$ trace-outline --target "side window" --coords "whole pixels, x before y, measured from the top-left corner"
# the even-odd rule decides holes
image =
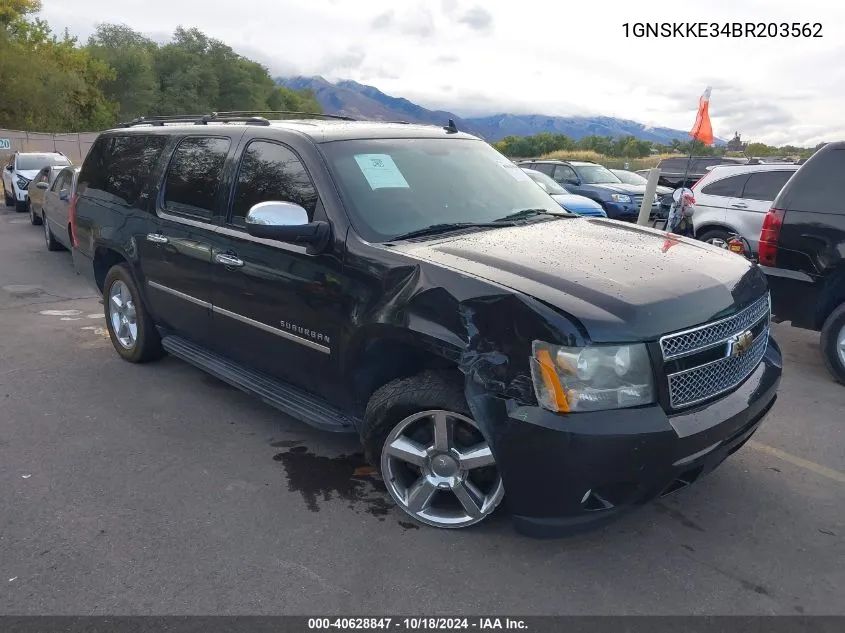
[[[551,177],[553,171],[554,165],[546,163],[537,163],[535,164],[531,164],[530,168],[534,169]]]
[[[795,171],[781,171],[769,171],[752,173],[749,178],[745,186],[742,196],[744,198],[763,201],[773,201]]]
[[[244,219],[251,207],[260,202],[273,200],[297,203],[308,212],[309,221],[313,219],[318,197],[316,190],[303,164],[291,150],[280,144],[267,141],[253,141],[247,147],[240,162],[230,222],[237,226],[244,226]]]
[[[174,152],[169,165],[165,179],[163,201],[167,211],[207,218],[212,216],[220,181],[222,177],[225,160],[231,144],[229,138],[188,137],[181,141]]]
[[[54,182],[52,188],[51,186],[51,191],[58,193],[60,191],[64,188],[66,188],[67,176],[67,172],[61,172]]]
[[[577,176],[574,170],[570,167],[566,165],[556,165],[553,173],[553,177],[558,183],[565,184],[578,181]]]
[[[83,166],[82,180],[87,184],[88,189],[100,190],[117,198],[129,206],[138,205],[142,194],[148,193],[150,175],[165,146],[167,138],[162,135],[152,135],[135,134],[131,135],[100,137],[90,151]]]
[[[701,194],[726,197],[741,197],[744,186],[750,175],[746,174],[740,174],[742,175],[733,176],[721,179],[705,186],[701,190]]]

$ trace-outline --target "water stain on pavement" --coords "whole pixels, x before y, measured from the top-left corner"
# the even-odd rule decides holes
[[[384,484],[376,478],[375,470],[367,463],[361,453],[331,457],[316,455],[300,443],[293,441],[272,442],[272,446],[285,447],[291,445],[288,451],[276,454],[273,459],[283,464],[287,477],[289,490],[301,494],[309,510],[319,512],[321,503],[336,500],[346,501],[349,508],[359,513],[363,511],[384,521],[394,506],[387,497]]]

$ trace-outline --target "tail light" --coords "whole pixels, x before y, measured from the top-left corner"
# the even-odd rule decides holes
[[[69,220],[71,231],[72,244],[74,247],[78,247],[78,241],[76,233],[76,208],[79,195],[75,193],[72,198],[71,201],[69,213]]]
[[[764,220],[760,236],[758,251],[758,260],[761,265],[770,266],[775,266],[778,250],[780,234],[785,214],[784,210],[772,208],[768,212]]]

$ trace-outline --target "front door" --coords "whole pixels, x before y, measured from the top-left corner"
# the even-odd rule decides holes
[[[337,385],[336,350],[342,304],[342,254],[330,251],[317,255],[307,255],[305,247],[252,237],[244,230],[244,219],[251,206],[264,201],[287,201],[301,205],[308,211],[310,219],[325,219],[316,189],[302,161],[289,147],[276,141],[253,139],[243,150],[235,180],[230,214],[222,231],[227,244],[213,253],[216,265],[213,323],[216,347],[227,356],[297,386],[334,404],[342,404],[343,392]]]
[[[228,137],[189,136],[180,140],[169,162],[157,200],[157,212],[138,241],[138,248],[151,310],[159,323],[183,337],[201,345],[211,345],[211,301],[216,272],[211,252],[216,243],[214,219],[221,206],[223,172],[232,143]]]

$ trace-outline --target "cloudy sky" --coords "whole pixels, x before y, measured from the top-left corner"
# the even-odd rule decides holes
[[[43,0],[42,16],[58,31],[66,27],[85,40],[98,22],[118,22],[162,40],[177,26],[195,26],[265,65],[276,75],[300,74],[353,79],[432,108],[447,109],[464,116],[504,112],[561,115],[607,115],[635,120],[646,124],[689,129],[694,121],[698,98],[706,85],[712,85],[711,114],[716,135],[728,139],[738,129],[745,139],[777,144],[794,143],[806,145],[845,138],[845,119],[842,115],[845,81],[845,4],[824,0],[710,0],[704,3],[687,0],[604,0],[588,2],[489,0],[279,0],[272,3],[215,2],[208,0]],[[639,22],[710,22],[821,23],[822,38],[626,38],[623,24]]]

